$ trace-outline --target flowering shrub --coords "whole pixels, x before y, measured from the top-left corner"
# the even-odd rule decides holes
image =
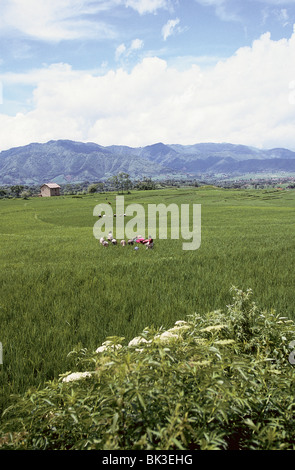
[[[293,366],[289,363],[290,342],[295,339],[295,325],[292,321],[273,312],[261,312],[253,301],[250,288],[246,293],[233,287],[233,303],[223,310],[214,311],[202,316],[195,314],[188,317],[186,321],[180,320],[169,330],[146,328],[140,335],[124,346],[124,338],[112,337],[94,352],[85,349],[70,353],[76,356],[77,371],[64,374],[57,380],[50,382],[41,390],[31,390],[17,399],[16,404],[5,411],[1,431],[1,448],[22,449],[36,449],[161,450],[183,449],[188,450],[224,450],[239,449],[254,450],[295,449],[294,439],[295,425],[293,417],[295,405],[294,393],[295,379]]]
[[[91,373],[87,372],[74,372],[76,373],[72,373],[66,376],[62,379],[62,382],[69,382],[79,380],[87,377],[91,377]]]

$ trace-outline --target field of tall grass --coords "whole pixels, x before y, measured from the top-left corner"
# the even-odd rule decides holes
[[[0,367],[0,412],[11,403],[11,394],[22,393],[31,387],[37,387],[71,369],[73,359],[69,352],[78,348],[96,349],[108,336],[124,336],[128,342],[146,327],[169,328],[177,321],[195,313],[203,315],[230,303],[230,287],[234,285],[243,290],[251,288],[260,309],[274,310],[284,316],[295,319],[294,303],[295,219],[295,191],[263,190],[232,190],[208,187],[138,192],[125,195],[125,204],[137,203],[142,204],[202,204],[201,247],[194,251],[182,251],[182,240],[155,240],[154,250],[147,250],[141,245],[137,251],[133,247],[111,246],[104,249],[93,235],[94,218],[93,210],[96,205],[108,201],[115,203],[116,194],[95,194],[77,198],[69,196],[64,197],[0,200],[0,257],[1,261],[0,284],[0,341],[3,347],[3,363]]]

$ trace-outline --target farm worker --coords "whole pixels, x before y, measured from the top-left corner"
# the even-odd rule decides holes
[[[149,238],[148,242],[146,244],[146,249],[153,248],[154,243],[153,245],[153,239],[151,238]]]
[[[143,243],[145,239],[142,237],[137,237],[136,240],[137,243]]]

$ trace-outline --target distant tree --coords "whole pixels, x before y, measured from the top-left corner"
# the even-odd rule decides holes
[[[88,193],[91,193],[102,192],[104,188],[104,184],[100,182],[98,183],[94,183],[88,186],[88,190],[87,188]]]
[[[62,189],[62,193],[65,194],[69,194],[67,195],[74,194],[74,192],[73,185],[69,183],[68,183],[64,185]]]
[[[28,188],[27,190],[23,190],[21,193],[21,197],[25,199],[28,199],[32,194],[30,190]]]
[[[128,191],[132,188],[132,183],[130,177],[128,173],[121,172],[118,176],[120,184],[120,188],[123,194],[124,189],[126,191]]]
[[[12,193],[16,195],[16,197],[20,197],[20,194],[24,188],[24,186],[20,185],[14,185],[10,187]]]
[[[119,180],[118,175],[114,175],[109,178],[108,177],[108,181],[111,187],[116,190],[119,190],[120,186],[120,184]]]
[[[90,184],[92,185],[88,186],[88,193],[92,194],[93,193],[97,192],[98,186],[97,184]]]
[[[103,182],[99,182],[98,184],[97,182],[97,191],[99,192],[103,192],[104,190],[104,184]]]
[[[113,186],[115,190],[120,191],[123,195],[124,190],[127,191],[132,188],[132,182],[128,173],[122,172],[121,171],[118,175],[114,175],[108,179],[108,182]]]
[[[144,177],[143,180],[137,182],[136,187],[136,189],[141,190],[152,190],[156,188],[156,185],[154,181],[151,180],[153,179],[146,177]]]

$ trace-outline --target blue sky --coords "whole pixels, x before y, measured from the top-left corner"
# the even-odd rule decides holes
[[[157,142],[188,144],[207,141],[240,143],[264,148],[279,147],[295,148],[294,132],[295,118],[295,0],[34,0],[0,0],[0,150],[37,141],[41,142],[61,138],[96,142],[102,145],[121,144],[140,147]]]

